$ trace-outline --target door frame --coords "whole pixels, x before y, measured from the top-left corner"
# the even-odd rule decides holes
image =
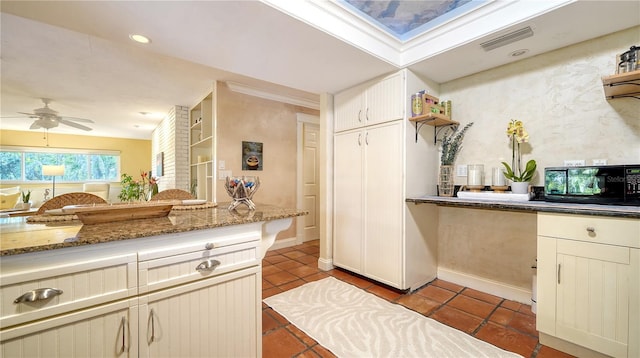
[[[302,113],[296,113],[296,133],[297,131],[296,158],[296,208],[303,208],[303,149],[304,133],[303,131],[305,123],[314,124],[320,126],[320,121],[319,116]],[[305,216],[298,216],[296,219],[296,244],[300,244],[304,242],[304,224]]]

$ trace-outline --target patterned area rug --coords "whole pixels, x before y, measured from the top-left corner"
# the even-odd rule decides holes
[[[331,277],[310,283],[262,300],[268,305],[323,346],[339,357],[510,357],[520,357],[519,355],[503,350],[406,308],[398,304],[394,304],[347,283]]]

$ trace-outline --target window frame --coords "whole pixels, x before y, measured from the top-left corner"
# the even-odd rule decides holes
[[[0,146],[0,152],[17,152],[21,154],[21,180],[1,180],[2,184],[38,184],[49,183],[51,180],[25,180],[25,153],[42,153],[65,154],[92,155],[108,155],[117,157],[117,173],[116,180],[111,181],[99,179],[91,179],[75,181],[56,179],[56,183],[76,183],[99,182],[119,183],[122,171],[121,168],[121,151],[117,150],[90,149],[74,148],[33,147],[16,146]],[[90,170],[90,162],[88,168]]]

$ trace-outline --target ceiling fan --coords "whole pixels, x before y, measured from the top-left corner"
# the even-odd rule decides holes
[[[46,98],[42,98],[45,107],[34,109],[33,113],[17,112],[20,114],[26,115],[35,120],[28,129],[38,129],[42,128],[46,130],[57,127],[60,123],[66,125],[83,130],[88,131],[93,129],[89,127],[75,122],[90,123],[94,123],[93,120],[81,118],[59,116],[57,111],[54,110],[49,107],[50,99]]]

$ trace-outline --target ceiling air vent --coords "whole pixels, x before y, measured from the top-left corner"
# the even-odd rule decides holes
[[[485,51],[489,51],[506,45],[529,37],[533,36],[533,32],[530,26],[524,28],[516,30],[491,40],[484,42],[480,44]]]

